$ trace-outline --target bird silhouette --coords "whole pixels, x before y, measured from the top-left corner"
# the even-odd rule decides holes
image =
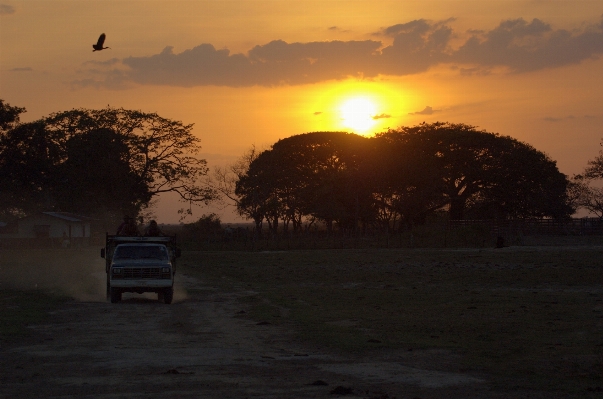
[[[103,47],[104,42],[106,37],[105,33],[102,33],[99,37],[97,43],[92,45],[93,49],[94,49],[93,52],[95,51],[99,51],[105,49],[109,49],[109,47]]]

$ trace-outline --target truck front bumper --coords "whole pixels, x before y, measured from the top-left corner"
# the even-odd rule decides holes
[[[111,279],[110,282],[110,286],[114,288],[133,289],[143,289],[164,288],[170,288],[173,284],[173,280],[169,279],[152,280],[138,279]]]

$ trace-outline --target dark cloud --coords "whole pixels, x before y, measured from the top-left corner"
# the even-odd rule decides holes
[[[18,68],[13,68],[9,70],[12,72],[30,72],[34,70],[30,67],[16,67]]]
[[[321,114],[324,112],[320,111],[317,111],[312,114],[316,116]]]
[[[13,6],[5,4],[0,4],[0,15],[8,15],[13,14],[16,12]]]
[[[187,87],[209,85],[237,87],[256,86],[301,85],[349,78],[373,79],[381,75],[400,76],[424,72],[437,65],[447,64],[464,76],[489,74],[495,68],[517,73],[574,64],[599,57],[603,52],[603,22],[584,26],[579,30],[556,29],[540,19],[529,21],[520,18],[504,21],[490,31],[470,30],[464,33],[455,32],[451,26],[453,19],[435,22],[420,19],[387,27],[375,33],[391,44],[378,40],[293,43],[277,40],[254,47],[246,53],[231,54],[228,49],[217,50],[212,44],[203,44],[176,54],[170,45],[158,54],[144,57],[130,57],[117,62],[112,60],[102,68],[89,71],[94,77],[92,82],[107,81],[108,86],[133,84],[166,85]],[[453,39],[462,44],[453,46]],[[340,29],[333,25],[329,30]]]
[[[391,115],[383,113],[381,114],[372,116],[373,121],[374,120],[383,119],[391,118]]]
[[[475,33],[456,51],[453,58],[456,63],[478,65],[485,67],[503,66],[514,72],[524,72],[576,64],[588,59],[597,58],[603,53],[603,23],[591,25],[580,31],[555,30],[548,24],[538,19],[534,19],[530,22],[520,19],[516,19],[503,22],[496,28],[489,32]]]
[[[408,114],[411,115],[431,115],[437,112],[439,112],[442,110],[435,110],[430,106],[426,106],[423,110],[411,113]]]

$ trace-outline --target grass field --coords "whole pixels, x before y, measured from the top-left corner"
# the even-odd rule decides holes
[[[513,248],[478,250],[342,250],[241,253],[237,252],[193,252],[185,254],[182,263],[188,273],[225,290],[249,290],[250,294],[240,299],[252,307],[248,316],[292,329],[302,339],[320,346],[348,352],[367,352],[387,349],[404,350],[435,348],[446,349],[462,355],[462,369],[490,375],[497,389],[515,388],[562,391],[575,396],[603,389],[603,247],[581,247],[558,249],[551,247],[517,247]]]
[[[238,293],[241,303],[248,311],[240,316],[277,325],[295,333],[299,340],[326,350],[363,354],[428,349],[443,350],[461,356],[460,370],[484,375],[499,390],[518,388],[562,392],[571,398],[597,394],[603,387],[603,246],[577,247],[512,247],[500,249],[385,249],[242,252],[184,252],[178,267],[182,272],[200,279],[204,286]],[[85,277],[103,268],[97,249],[86,251],[31,251],[24,253],[7,250],[0,252],[1,339],[16,338],[28,324],[45,317],[47,310],[60,305],[66,296],[85,300],[102,289],[98,280]]]

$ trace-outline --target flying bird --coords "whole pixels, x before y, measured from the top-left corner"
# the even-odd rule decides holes
[[[92,45],[93,49],[94,49],[93,52],[95,51],[99,51],[105,49],[109,49],[109,47],[103,47],[104,42],[106,37],[105,33],[102,33],[99,37],[97,43]]]

